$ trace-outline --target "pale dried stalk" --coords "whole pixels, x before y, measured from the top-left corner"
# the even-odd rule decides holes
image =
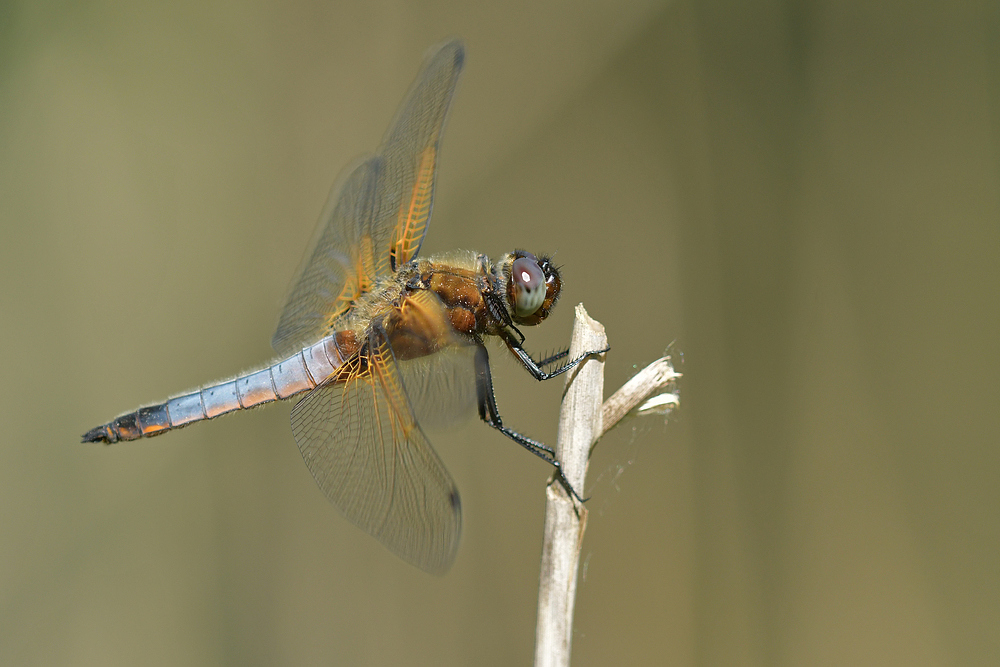
[[[635,409],[638,413],[657,411],[662,412],[676,406],[680,402],[677,393],[667,393],[656,396],[656,393],[673,386],[682,374],[675,372],[670,356],[664,356],[650,364],[634,376],[613,394],[604,404],[602,410],[602,431],[598,437],[601,437],[615,426],[625,417]]]
[[[667,414],[680,403],[675,383],[682,374],[675,372],[669,355],[655,361],[633,377],[602,405],[604,357],[588,358],[569,374],[561,410],[556,454],[567,479],[579,495],[584,493],[584,482],[590,454],[598,439],[630,414]],[[582,543],[588,515],[587,509],[567,493],[560,483],[549,483],[546,492],[546,509],[539,593],[535,661],[536,667],[569,667],[577,576]],[[573,359],[587,351],[607,348],[607,340],[603,326],[589,317],[581,304],[577,306],[569,357]]]
[[[581,546],[587,518],[587,510],[558,483],[549,483],[546,492],[546,505],[537,620],[535,667],[568,667],[569,663],[577,576]],[[585,360],[568,375],[560,416],[556,454],[567,480],[580,495],[584,494],[584,482],[591,445],[602,432],[603,355]],[[569,355],[571,359],[591,350],[599,350],[608,347],[603,325],[590,318],[581,304],[576,307],[576,315]]]

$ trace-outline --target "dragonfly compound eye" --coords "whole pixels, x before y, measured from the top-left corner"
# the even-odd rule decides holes
[[[542,305],[546,295],[546,285],[545,276],[534,257],[521,257],[513,261],[511,269],[511,280],[513,285],[515,314],[521,318],[527,317],[537,312]]]

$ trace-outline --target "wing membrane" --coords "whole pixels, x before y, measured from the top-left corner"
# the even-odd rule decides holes
[[[446,308],[437,294],[428,290],[419,290],[405,296],[386,318],[385,327],[402,381],[417,421],[424,426],[437,426],[446,425],[468,411],[476,401],[475,345],[458,333],[452,325]]]
[[[434,183],[441,134],[458,76],[464,63],[464,49],[460,41],[452,41],[442,46],[431,56],[400,109],[378,153],[385,158],[384,187],[379,190],[379,205],[376,215],[376,226],[393,231],[389,246],[375,246],[383,254],[377,258],[380,269],[394,269],[417,255],[426,231],[432,209]]]
[[[417,255],[426,232],[432,209],[434,183],[442,129],[464,59],[464,49],[458,40],[442,46],[430,55],[406,97],[377,153],[357,166],[332,193],[320,223],[321,231],[294,284],[271,343],[278,354],[290,354],[328,334],[332,323],[347,312],[356,299],[377,281]]]
[[[473,415],[477,397],[474,360],[476,347],[472,344],[454,343],[433,354],[414,360],[398,362],[399,370],[416,418],[421,425],[430,428],[447,426],[457,420]]]
[[[324,336],[339,318],[346,314],[359,296],[369,288],[374,264],[371,231],[375,193],[381,168],[381,158],[371,157],[356,166],[333,192],[321,220],[325,220],[287,300],[276,331],[272,338],[272,347],[281,355],[291,354]]]
[[[393,356],[383,334],[376,330],[369,337],[368,357],[355,356],[295,406],[291,416],[292,430],[308,468],[329,500],[350,520],[405,560],[426,571],[439,574],[449,570],[457,550],[461,524],[460,500],[455,484],[415,420]]]

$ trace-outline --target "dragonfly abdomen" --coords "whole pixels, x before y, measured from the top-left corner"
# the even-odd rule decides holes
[[[82,438],[83,442],[103,442],[107,443],[151,437],[199,421],[208,420],[232,412],[291,397],[314,388],[337,369],[357,348],[353,332],[340,332],[329,336],[291,356],[272,365],[168,400],[163,403],[143,407],[120,416],[108,423],[88,431]]]

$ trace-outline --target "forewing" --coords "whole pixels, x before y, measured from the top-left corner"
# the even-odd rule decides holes
[[[410,361],[400,361],[398,365],[403,382],[411,401],[412,408],[418,422],[428,428],[442,427],[474,414],[477,396],[474,360],[476,347],[461,341],[455,341],[433,354]]]
[[[432,209],[434,184],[442,130],[464,60],[464,46],[456,40],[440,46],[426,58],[424,66],[397,114],[378,152],[384,161],[377,196],[374,228],[385,233],[384,243],[375,244],[377,270],[381,273],[391,271],[416,256],[426,232]]]
[[[399,266],[416,256],[426,232],[432,209],[434,183],[442,129],[464,59],[464,48],[458,40],[444,44],[428,56],[376,155],[357,166],[332,194],[320,223],[321,231],[299,274],[281,316],[271,344],[279,354],[290,354],[329,333],[333,322],[346,313],[354,302],[382,276],[389,275]]]
[[[468,413],[476,398],[476,382],[474,361],[475,345],[456,331],[451,322],[448,311],[437,294],[429,290],[418,290],[404,296],[386,319],[386,329],[401,378],[417,421],[423,426],[441,426],[449,423],[464,413]]]
[[[374,156],[358,164],[332,191],[313,242],[287,300],[272,340],[272,347],[281,355],[291,354],[320,339],[330,331],[337,319],[346,314],[359,296],[370,287],[374,269],[372,227],[375,194],[380,178],[381,158]]]
[[[458,489],[414,418],[397,367],[384,337],[376,332],[369,337],[370,352],[366,365],[356,356],[294,406],[291,416],[292,430],[306,464],[328,499],[349,519],[403,559],[430,573],[441,574],[449,569],[454,560],[460,535],[461,515]]]

